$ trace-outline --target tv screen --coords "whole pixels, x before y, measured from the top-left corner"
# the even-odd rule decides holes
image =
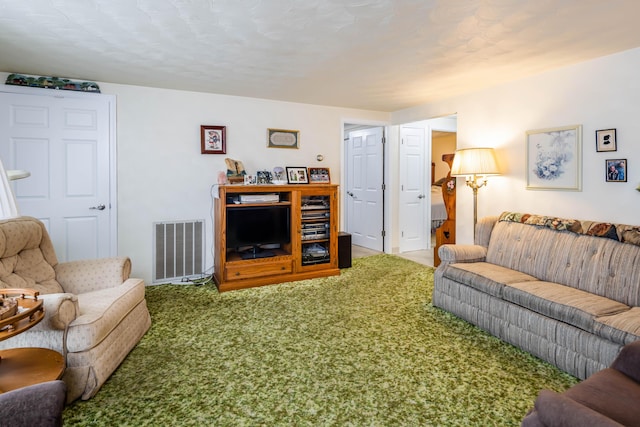
[[[275,244],[284,244],[290,242],[290,206],[256,206],[254,207],[240,207],[227,209],[226,228],[226,244],[227,248],[241,249],[245,247],[258,247],[262,245]]]

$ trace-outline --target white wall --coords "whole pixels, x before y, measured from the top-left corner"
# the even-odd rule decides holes
[[[341,184],[340,168],[342,145],[342,125],[345,118],[378,121],[387,121],[390,114],[384,113],[192,92],[100,83],[102,93],[117,95],[118,216],[118,253],[132,257],[133,274],[150,282],[152,278],[152,223],[158,221],[205,219],[207,235],[207,268],[213,265],[212,250],[211,187],[216,182],[218,172],[227,170],[224,161],[226,157],[242,160],[249,174],[259,170],[272,170],[276,166],[321,166],[330,168],[332,183]],[[200,125],[226,125],[227,149],[226,155],[200,155]],[[301,132],[299,149],[283,149],[267,148],[267,128],[295,129]],[[324,155],[324,161],[320,163],[315,159],[318,154]]]
[[[490,178],[488,186],[478,191],[478,216],[496,215],[509,210],[581,219],[633,224],[640,224],[637,213],[640,209],[640,193],[634,189],[640,184],[640,80],[637,73],[640,68],[640,48],[628,51],[496,86],[490,89],[442,101],[392,113],[392,123],[401,124],[456,112],[458,120],[458,148],[478,146],[491,146],[496,147],[504,175]],[[561,191],[526,191],[525,152],[526,131],[581,123],[583,132],[583,179],[581,192]],[[473,201],[471,189],[464,185],[464,180],[458,178],[457,207],[457,243],[468,243],[472,242]],[[624,158],[628,160],[628,183],[605,183],[605,159]],[[617,152],[595,152],[595,130],[617,128],[618,148]]]

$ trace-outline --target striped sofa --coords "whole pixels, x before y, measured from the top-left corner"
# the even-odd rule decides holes
[[[505,212],[499,217],[482,218],[477,224],[474,245],[444,245],[439,248],[441,263],[435,271],[433,304],[544,360],[581,379],[609,366],[624,345],[640,339],[640,226],[600,223],[510,212]]]

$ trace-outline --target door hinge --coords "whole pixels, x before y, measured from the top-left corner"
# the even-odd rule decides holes
[[[384,144],[386,143],[386,138],[387,137],[383,136],[381,141],[383,145]]]
[[[381,231],[381,236],[384,237],[386,237],[386,231],[384,230]]]
[[[386,190],[386,184],[382,184],[381,187],[381,188],[383,191]]]

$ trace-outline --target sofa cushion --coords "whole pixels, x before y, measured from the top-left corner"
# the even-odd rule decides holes
[[[599,317],[595,319],[594,329],[596,334],[617,343],[624,345],[640,339],[640,307],[634,307],[629,310],[624,312],[606,316]]]
[[[512,283],[505,287],[503,291],[503,298],[508,301],[531,310],[535,312],[569,324],[590,332],[594,330],[593,324],[595,317],[614,314],[629,310],[630,307],[615,301],[570,287],[551,282],[537,281],[528,281],[530,282]]]
[[[640,414],[640,385],[615,369],[608,368],[594,374],[578,385],[567,390],[564,395],[592,409],[625,426],[639,426]]]
[[[78,295],[78,301],[80,309],[80,314],[70,325],[67,340],[67,344],[69,352],[79,352],[89,350],[101,342],[123,319],[130,312],[145,298],[144,282],[139,279],[129,279],[118,287],[99,290]]]
[[[444,267],[443,276],[449,279],[466,285],[496,297],[502,298],[503,289],[505,284],[538,280],[536,278],[527,274],[501,266],[485,262],[477,262],[473,263],[458,263],[450,264]]]

